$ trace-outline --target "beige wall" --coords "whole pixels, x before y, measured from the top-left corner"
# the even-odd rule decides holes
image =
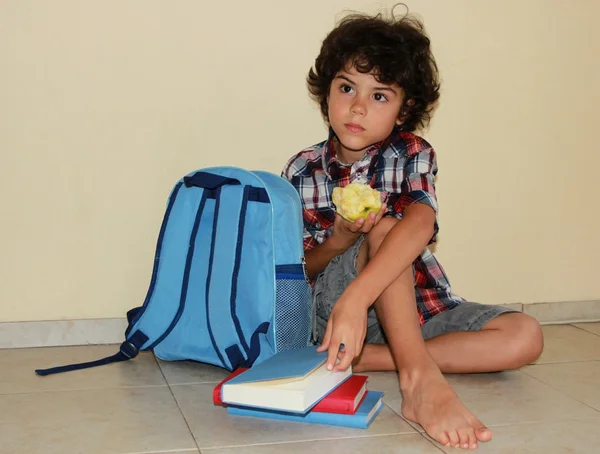
[[[0,2],[0,197],[2,212],[0,228],[0,321],[117,317],[142,302],[149,282],[156,237],[169,190],[182,174],[208,165],[233,165],[279,172],[286,159],[301,148],[323,139],[325,131],[316,108],[308,99],[303,80],[337,14],[347,8],[374,12],[380,4],[358,0],[157,1],[44,1],[4,0]],[[600,277],[597,272],[600,183],[595,177],[600,161],[597,144],[600,66],[598,57],[600,2],[580,0],[565,2],[540,0],[470,1],[409,1],[410,9],[425,17],[443,77],[442,101],[427,136],[438,152],[440,168],[438,184],[441,230],[437,253],[458,292],[471,299],[490,303],[568,301],[600,298]]]

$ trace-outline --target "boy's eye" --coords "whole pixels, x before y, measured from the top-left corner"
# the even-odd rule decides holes
[[[340,86],[340,88],[343,93],[351,93],[353,92],[353,88],[348,85],[344,84]]]
[[[387,99],[384,94],[380,93],[375,93],[373,96],[373,98],[377,101],[383,102],[387,101]]]

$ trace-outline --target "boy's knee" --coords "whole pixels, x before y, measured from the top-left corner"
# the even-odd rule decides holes
[[[398,220],[392,217],[384,217],[374,226],[366,236],[365,240],[368,246],[369,256],[372,257],[379,247],[383,241],[385,237],[389,232],[396,224]]]
[[[543,333],[540,324],[534,317],[524,314],[523,315],[521,321],[522,324],[521,329],[523,334],[524,352],[526,363],[531,363],[537,360],[542,354],[544,345],[543,338]]]
[[[526,314],[519,313],[517,314],[505,314],[510,317],[510,322],[507,326],[507,348],[511,349],[514,361],[513,368],[516,369],[534,362],[541,356],[543,349],[543,335],[541,327],[538,321],[533,317]]]

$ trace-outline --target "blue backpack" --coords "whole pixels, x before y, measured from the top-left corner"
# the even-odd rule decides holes
[[[192,172],[178,181],[171,192],[158,238],[151,281],[143,306],[130,310],[127,315],[129,323],[119,352],[113,356],[96,361],[35,371],[39,376],[97,366],[132,359],[142,350],[151,350],[162,360],[193,360],[218,366],[231,371],[239,367],[249,367],[280,351],[310,346],[313,313],[311,291],[304,272],[303,227],[300,198],[294,187],[282,177],[263,171],[248,171],[233,167],[215,167]]]

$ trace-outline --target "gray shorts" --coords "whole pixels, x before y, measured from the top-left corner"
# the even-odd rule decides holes
[[[335,303],[352,280],[359,274],[355,266],[362,238],[344,253],[334,258],[322,273],[317,277],[313,291],[313,337],[318,343],[322,342],[330,313]],[[432,338],[449,332],[470,331],[477,331],[493,319],[502,314],[516,311],[503,306],[481,304],[470,302],[462,302],[453,308],[440,313],[427,320],[421,328],[424,339]],[[372,304],[368,311],[367,328],[365,343],[386,343],[386,339]]]

